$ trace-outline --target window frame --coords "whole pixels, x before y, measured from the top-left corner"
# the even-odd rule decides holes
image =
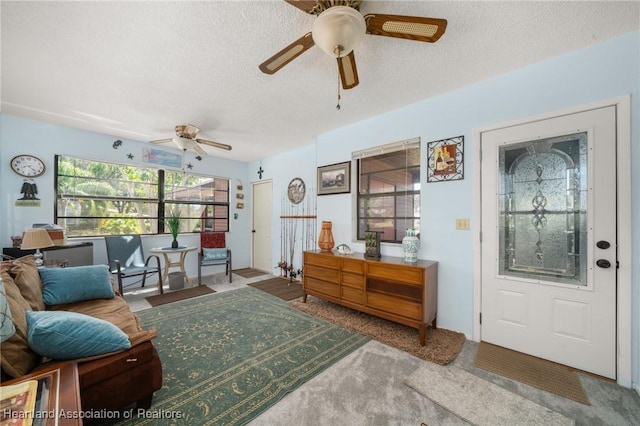
[[[199,231],[179,231],[183,233],[195,233],[207,231],[204,227],[205,221],[211,219],[218,225],[223,220],[224,229],[215,229],[216,232],[228,232],[230,216],[230,178],[193,173],[185,173],[191,176],[202,177],[213,179],[212,183],[215,191],[215,180],[219,179],[226,182],[226,191],[222,190],[221,192],[226,192],[226,201],[200,200],[181,200],[167,199],[165,195],[167,186],[166,173],[175,173],[177,170],[170,170],[154,167],[148,167],[136,164],[129,164],[85,158],[57,153],[54,157],[54,190],[55,194],[54,217],[54,223],[58,224],[62,221],[76,219],[82,220],[103,219],[142,219],[154,221],[156,226],[152,226],[151,232],[141,232],[141,235],[161,235],[170,233],[164,223],[165,214],[172,205],[199,205],[204,206],[203,212],[207,212],[211,208],[215,215],[216,207],[226,210],[226,216],[212,217],[200,217],[202,224]],[[59,192],[59,177],[66,177],[74,178],[77,176],[60,174],[59,166],[60,160],[65,158],[89,162],[105,164],[120,167],[132,167],[138,169],[153,170],[157,172],[157,181],[151,181],[143,182],[144,184],[157,186],[157,197],[132,197],[84,195],[80,197],[76,195],[69,197]],[[87,215],[75,216],[59,215],[60,201],[63,197],[69,199],[79,198],[106,201],[124,200],[128,201],[150,203],[157,206],[156,216],[148,217],[142,215],[134,216],[95,216]],[[98,233],[87,235],[69,235],[68,238],[79,238],[100,237],[110,235],[121,235],[110,233]],[[67,231],[67,226],[62,227]],[[192,216],[191,219],[198,219]]]
[[[421,202],[421,180],[422,168],[420,138],[409,139],[352,153],[352,158],[356,163],[356,173],[357,187],[355,199],[355,236],[357,241],[365,241],[364,233],[366,229],[361,229],[361,223],[372,219],[361,208],[362,203],[372,200],[392,197],[393,207],[393,216],[376,216],[375,219],[387,219],[393,221],[394,239],[384,238],[384,234],[380,242],[394,244],[401,244],[405,228],[400,229],[398,223],[401,222],[405,224],[409,221],[420,224],[421,216],[420,208]],[[405,166],[401,168],[408,174],[410,169],[417,170],[417,189],[408,190],[409,182],[405,182],[405,190],[374,193],[362,193],[363,186],[362,181],[363,174],[361,161],[368,158],[379,157],[399,151],[405,151]],[[413,216],[407,216],[407,209],[404,209],[404,216],[398,214],[398,207],[397,200],[401,197],[414,197],[412,205],[417,214]],[[417,149],[417,165],[407,166],[406,153],[411,149]],[[367,173],[368,177],[376,173]],[[416,180],[412,181],[415,185]]]

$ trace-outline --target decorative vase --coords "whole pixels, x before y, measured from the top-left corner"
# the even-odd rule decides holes
[[[404,258],[405,262],[417,262],[417,254],[420,247],[420,241],[416,235],[414,229],[407,229],[406,234],[402,241],[402,246]]]
[[[322,221],[322,226],[320,234],[318,238],[318,245],[321,252],[331,252],[334,246],[334,239],[332,233],[332,221]]]
[[[171,246],[171,247],[175,249],[179,247],[179,245],[177,239],[173,239]]]

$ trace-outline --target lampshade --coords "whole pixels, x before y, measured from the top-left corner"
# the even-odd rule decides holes
[[[0,342],[3,342],[9,339],[15,332],[15,328],[14,324],[12,320],[11,313],[5,291],[3,285],[1,277],[0,279]]]
[[[46,229],[42,228],[32,228],[24,231],[22,239],[21,249],[24,250],[37,249],[49,247],[54,246],[54,244],[48,233]]]
[[[349,54],[364,38],[366,31],[366,23],[361,13],[353,8],[346,6],[333,6],[321,13],[313,24],[312,31],[312,36],[315,44],[332,57],[343,57]]]

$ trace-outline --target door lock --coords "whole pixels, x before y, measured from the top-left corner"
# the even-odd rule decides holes
[[[596,265],[601,268],[608,268],[612,265],[611,264],[608,260],[604,259],[600,259],[596,261]]]

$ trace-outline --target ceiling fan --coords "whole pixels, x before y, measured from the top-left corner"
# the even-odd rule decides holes
[[[444,34],[447,24],[446,19],[382,14],[368,14],[364,16],[358,11],[362,0],[283,0],[306,13],[318,16],[311,31],[281,50],[258,67],[266,74],[273,74],[316,44],[329,55],[337,59],[343,89],[351,89],[359,84],[353,49],[361,42],[365,34],[370,34],[426,42],[435,42]]]
[[[207,155],[206,151],[199,145],[201,144],[227,150],[232,150],[232,146],[218,142],[202,139],[196,137],[200,129],[194,125],[188,124],[183,124],[181,125],[176,125],[175,128],[176,137],[150,141],[150,143],[157,144],[162,144],[172,142],[177,146],[184,151],[192,149],[201,156]]]

